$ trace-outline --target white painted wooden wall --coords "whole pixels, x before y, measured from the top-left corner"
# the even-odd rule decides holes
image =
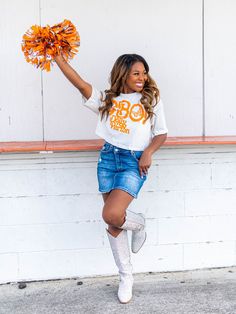
[[[12,281],[47,279],[116,274],[116,269],[105,231],[106,226],[101,217],[102,205],[102,198],[97,191],[96,172],[97,152],[29,154],[0,154],[0,283]],[[134,211],[146,214],[148,237],[144,247],[138,254],[131,254],[135,272],[184,270],[208,267],[219,267],[236,265],[236,146],[208,146],[210,147],[164,148],[155,154],[152,168],[138,199],[129,207]]]
[[[65,79],[56,66],[48,73],[42,73],[25,62],[20,45],[23,33],[33,24],[52,25],[61,21],[65,18],[70,19],[75,24],[81,35],[81,45],[80,52],[72,62],[73,67],[87,80],[102,90],[107,87],[110,70],[117,57],[122,54],[135,52],[143,55],[150,64],[151,73],[158,83],[165,106],[169,132],[169,136],[209,135],[236,135],[235,121],[236,111],[235,101],[236,67],[235,57],[236,53],[235,29],[236,25],[236,0],[151,0],[147,1],[137,0],[105,0],[101,1],[89,0],[72,0],[68,3],[62,0],[0,0],[0,49],[1,53],[0,64],[0,141],[80,139],[96,138],[94,131],[96,123],[96,116],[81,106],[81,97],[78,91]]]
[[[71,62],[83,77],[101,89],[106,88],[110,69],[118,55],[128,52],[136,52],[145,56],[150,65],[153,76],[158,81],[165,107],[170,135],[202,135],[204,128],[206,135],[235,135],[235,68],[236,42],[234,38],[236,4],[235,0],[204,0],[204,9],[202,0],[111,1],[73,0],[66,6],[64,1],[47,0],[15,1],[1,0],[0,5],[0,87],[0,141],[79,139],[95,138],[94,131],[97,117],[81,106],[81,98],[76,89],[67,82],[56,67],[49,73],[42,73],[25,62],[20,48],[21,36],[31,24],[54,24],[67,18],[76,24],[81,36],[81,47],[79,55]],[[114,274],[116,270],[105,233],[105,225],[101,218],[102,200],[97,191],[96,172],[97,152],[64,153],[0,154],[0,282]],[[163,148],[155,155],[153,167],[138,200],[131,205],[133,210],[145,213],[147,218],[148,239],[142,251],[136,256],[132,256],[135,272],[181,270],[208,267],[230,266],[236,264],[236,146],[211,146]],[[204,13],[204,36],[202,36],[202,19]]]
[[[206,128],[206,135],[236,135],[236,57],[236,41],[235,37],[236,21],[236,0],[205,0],[205,76]]]

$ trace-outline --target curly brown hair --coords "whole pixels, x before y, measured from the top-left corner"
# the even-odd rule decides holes
[[[160,93],[158,88],[155,82],[151,77],[149,73],[149,67],[146,61],[142,56],[135,54],[123,54],[117,59],[112,69],[110,76],[110,89],[105,90],[104,99],[102,96],[102,101],[103,105],[98,108],[101,114],[101,120],[105,115],[106,119],[109,115],[109,112],[113,104],[112,99],[118,96],[122,93],[125,83],[130,72],[132,66],[137,62],[143,63],[145,70],[147,74],[147,79],[145,82],[142,92],[141,91],[142,96],[140,100],[141,104],[143,104],[145,110],[147,114],[147,119],[153,117],[154,113],[153,111],[154,107],[158,102],[160,97]]]

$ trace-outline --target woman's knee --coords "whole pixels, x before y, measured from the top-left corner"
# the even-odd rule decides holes
[[[115,226],[121,226],[124,222],[125,219],[125,215],[114,210],[110,210],[108,209],[104,206],[102,215],[103,219],[108,225]]]

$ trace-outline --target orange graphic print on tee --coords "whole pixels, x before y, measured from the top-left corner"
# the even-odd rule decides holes
[[[124,133],[129,134],[130,130],[127,126],[127,119],[129,119],[134,122],[138,122],[142,121],[143,125],[145,123],[147,116],[147,114],[145,110],[141,104],[132,104],[128,101],[127,100],[117,101],[113,99],[112,101],[113,105],[109,112],[110,118],[110,127],[114,130],[116,130],[122,133]]]

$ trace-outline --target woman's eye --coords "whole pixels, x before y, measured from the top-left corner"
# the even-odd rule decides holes
[[[142,74],[142,75],[146,76],[148,74],[146,72]],[[135,75],[140,75],[137,71],[136,73],[133,74]]]

